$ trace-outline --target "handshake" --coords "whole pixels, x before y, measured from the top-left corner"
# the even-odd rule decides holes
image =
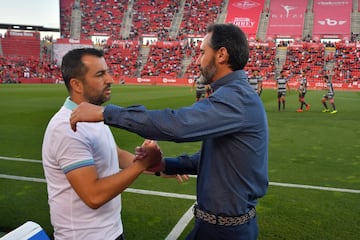
[[[183,180],[187,180],[189,179],[188,175],[182,175],[178,174],[174,175],[169,175],[162,173],[165,169],[165,161],[163,160],[163,156],[160,148],[156,141],[152,140],[145,140],[142,145],[135,148],[135,157],[134,162],[140,162],[142,163],[146,173],[151,174],[155,174],[156,176],[160,176],[170,178],[176,178],[179,182],[183,182]]]
[[[135,148],[135,157],[134,162],[138,161],[142,163],[144,168],[149,172],[159,172],[163,171],[165,167],[164,165],[162,153],[160,148],[156,141],[152,140],[145,140],[143,144],[142,145]]]

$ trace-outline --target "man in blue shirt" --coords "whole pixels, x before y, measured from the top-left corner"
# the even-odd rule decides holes
[[[253,91],[247,80],[247,76],[243,69],[248,60],[249,50],[245,34],[237,26],[230,24],[212,24],[207,29],[207,33],[200,47],[200,53],[197,62],[206,83],[211,85],[213,91],[212,95],[187,107],[183,107],[178,109],[148,110],[143,106],[135,106],[124,108],[113,105],[109,105],[104,108],[88,104],[82,104],[72,112],[71,121],[72,129],[76,130],[76,123],[83,121],[103,121],[109,125],[125,129],[150,139],[180,142],[202,141],[202,146],[199,152],[192,155],[183,155],[176,157],[166,157],[159,169],[166,174],[197,174],[197,204],[194,209],[196,219],[194,228],[186,239],[207,239],[246,240],[257,239],[258,229],[255,207],[258,199],[265,194],[268,186],[268,135],[267,118],[260,98],[257,93]]]

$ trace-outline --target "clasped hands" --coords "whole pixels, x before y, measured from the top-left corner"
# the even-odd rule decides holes
[[[138,161],[144,164],[144,167],[146,167],[146,171],[151,172],[158,172],[163,171],[164,167],[162,159],[163,159],[162,153],[156,141],[150,140],[145,140],[142,145],[143,146],[137,146],[135,149],[135,157],[134,162]]]
[[[167,178],[175,178],[177,179],[179,183],[189,180],[189,176],[187,175],[182,175],[178,174],[174,175],[168,175],[163,173],[163,172],[165,168],[165,163],[163,160],[162,153],[160,148],[156,141],[152,140],[145,140],[141,147],[139,146],[135,148],[135,157],[134,161],[146,161],[147,166],[146,171],[148,173],[159,173],[159,176]]]

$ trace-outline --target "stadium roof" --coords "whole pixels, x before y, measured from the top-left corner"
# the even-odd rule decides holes
[[[15,30],[23,30],[32,31],[49,32],[60,32],[60,29],[56,28],[49,28],[41,26],[33,25],[28,25],[12,24],[8,24],[0,23],[0,29]]]

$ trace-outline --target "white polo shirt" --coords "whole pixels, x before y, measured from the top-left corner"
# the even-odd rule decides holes
[[[121,195],[120,195],[97,209],[91,209],[83,202],[72,188],[65,175],[66,173],[78,168],[91,165],[95,165],[100,179],[101,178],[114,174],[120,171],[119,167],[116,144],[109,127],[102,122],[96,123],[78,123],[76,133],[70,128],[70,116],[72,111],[77,105],[68,98],[58,112],[53,116],[48,125],[43,139],[42,154],[43,164],[47,185],[51,222],[54,228],[54,236],[56,240],[87,239],[95,240],[114,239],[123,233],[123,228],[121,218]]]

